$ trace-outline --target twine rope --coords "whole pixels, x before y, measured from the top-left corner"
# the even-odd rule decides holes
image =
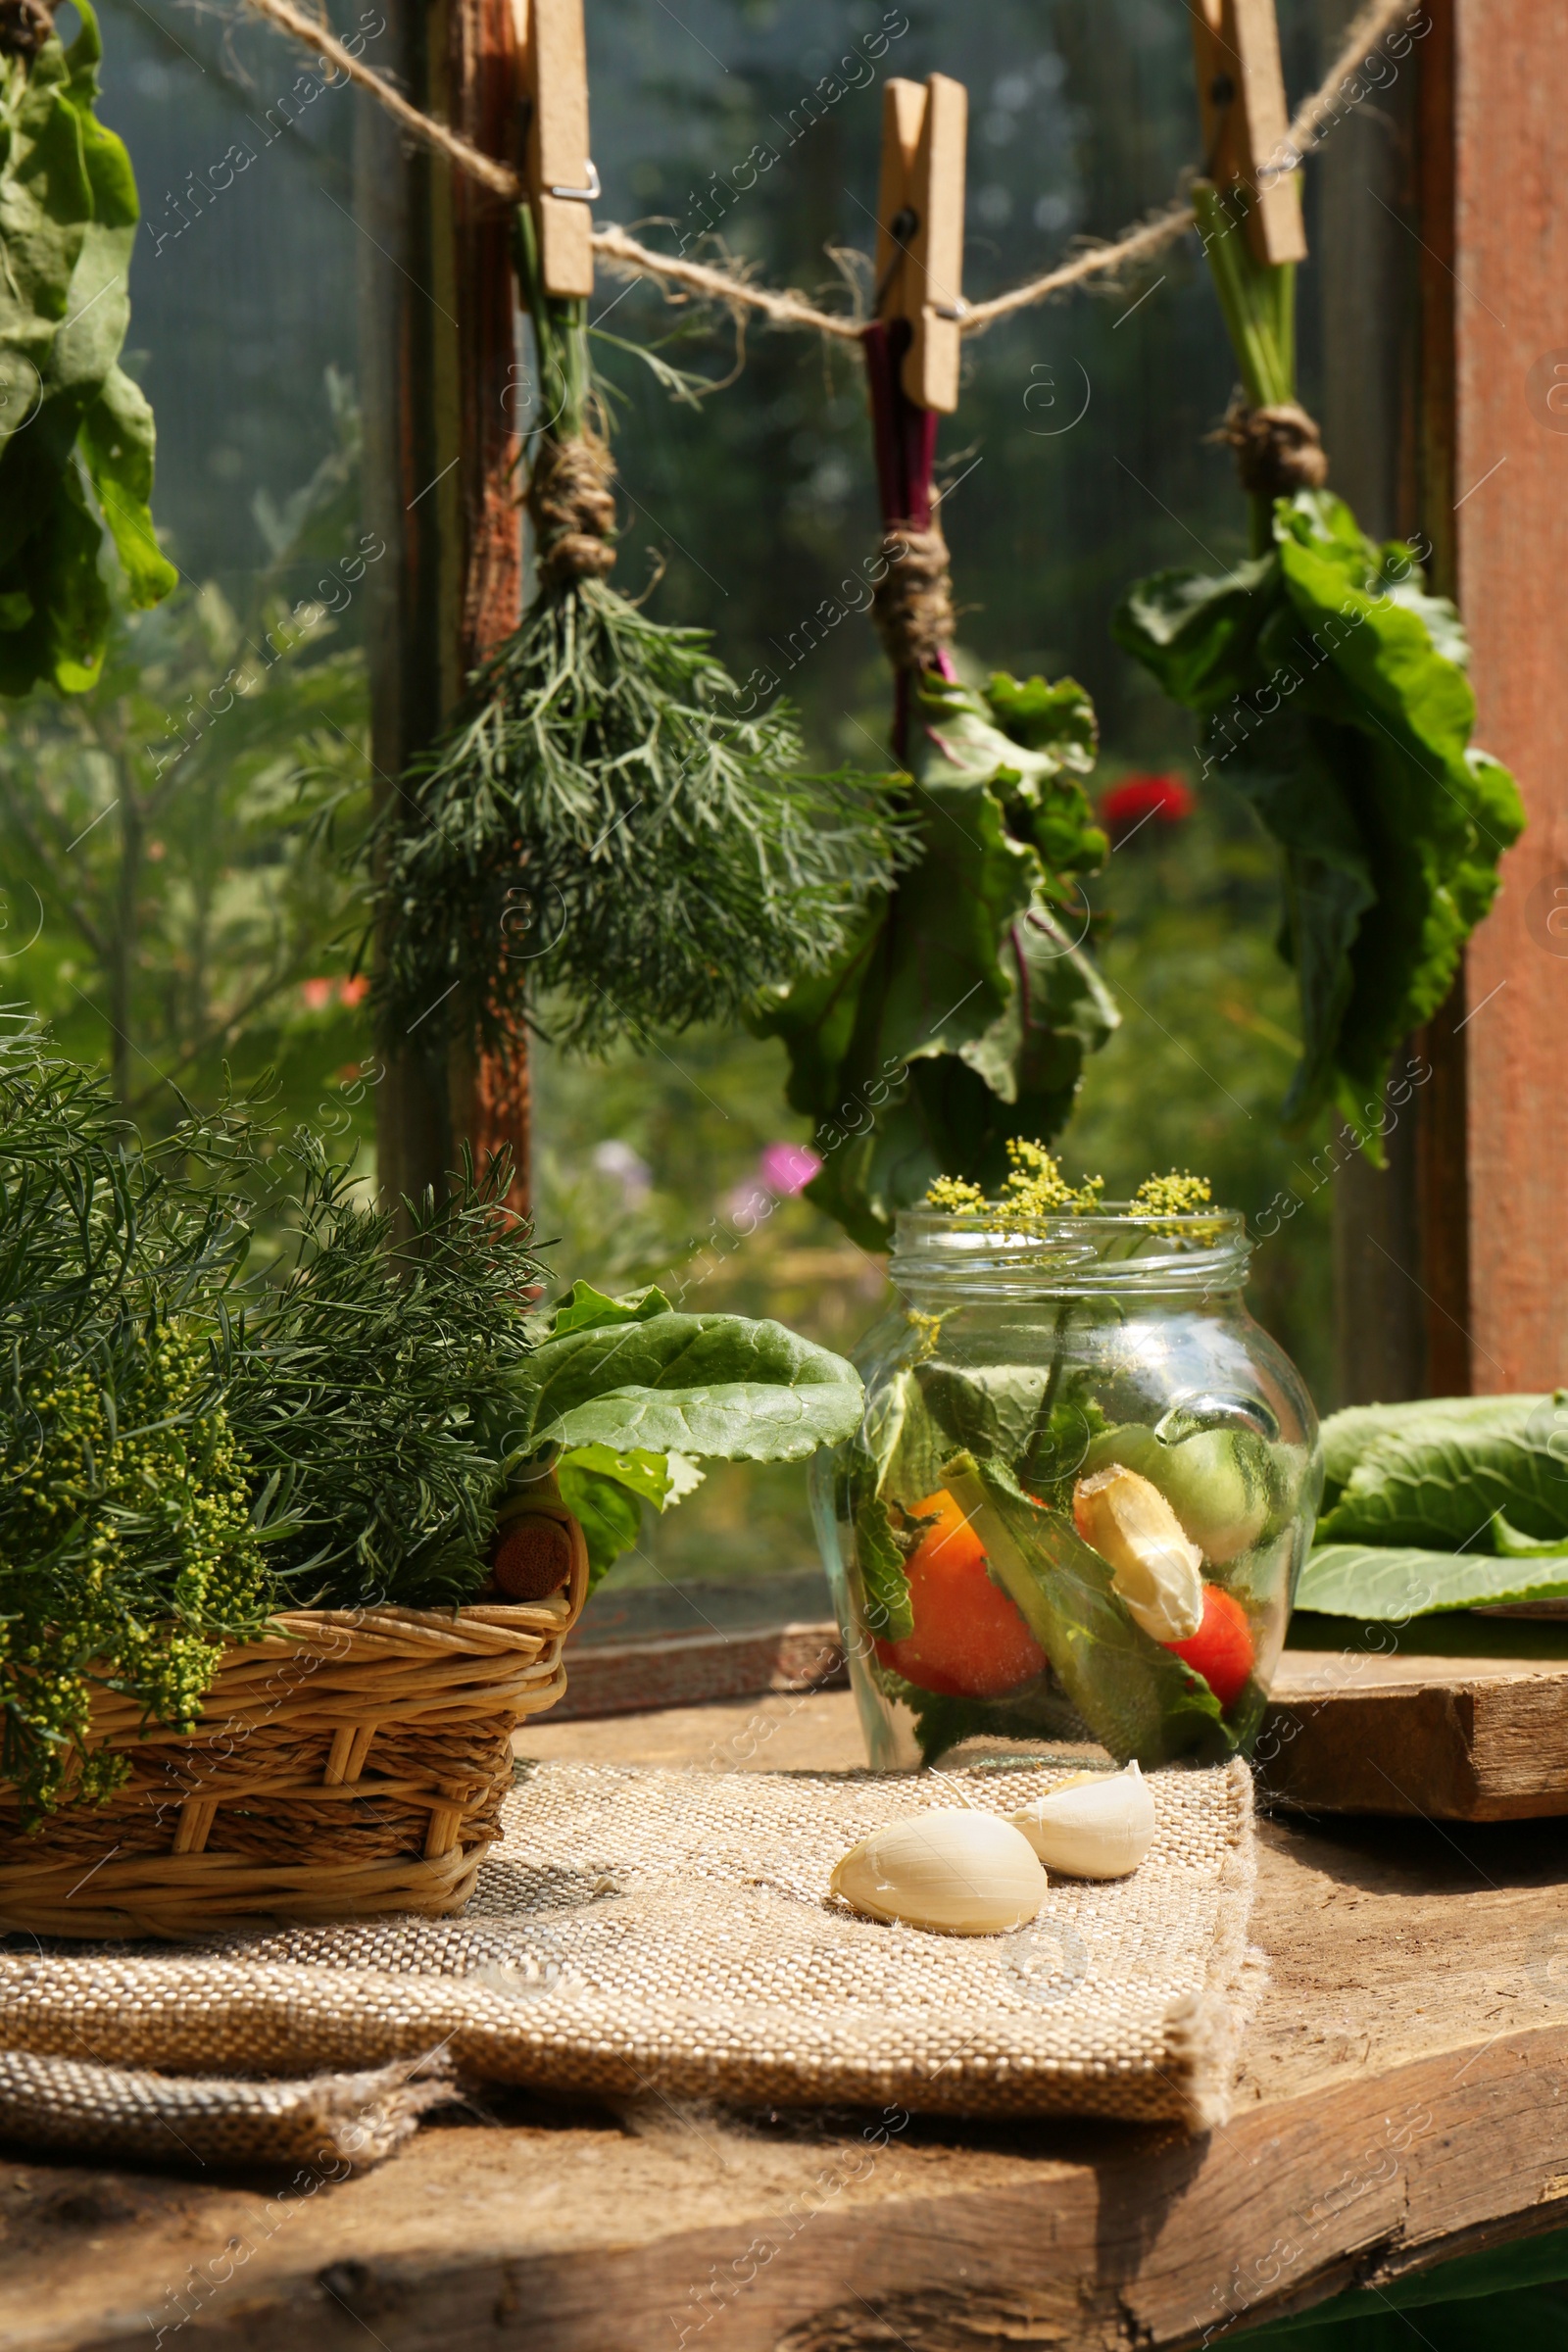
[[[921,530],[907,523],[895,524],[884,536],[880,552],[887,569],[873,590],[871,612],[873,624],[895,672],[907,670],[919,673],[937,667],[940,656],[956,634],[956,618],[952,602],[949,550],[935,516],[929,529]]]
[[[1328,462],[1316,421],[1296,402],[1251,408],[1239,398],[1232,403],[1219,433],[1212,437],[1228,444],[1235,453],[1241,485],[1248,494],[1272,499],[1322,487],[1328,478]]]
[[[540,440],[529,482],[528,506],[540,553],[540,576],[548,585],[564,585],[587,576],[604,578],[615,564],[615,550],[608,543],[614,527],[613,465],[605,443],[585,436],[557,441],[546,435]]]
[[[739,269],[714,267],[657,253],[616,225],[594,229],[593,248],[620,276],[652,278],[731,307],[757,311],[780,327],[808,329],[839,340],[859,340],[865,321],[820,310],[795,291],[759,286]],[[344,47],[323,22],[306,14],[289,0],[245,0],[245,4],[368,91],[405,129],[512,205],[522,201],[527,189],[515,172],[422,112]],[[981,333],[999,319],[1095,277],[1110,276],[1151,259],[1195,224],[1193,207],[1180,203],[1110,243],[1087,246],[1050,272],[983,302],[965,305],[958,325],[965,334]],[[1414,13],[1409,0],[1365,0],[1324,79],[1294,116],[1281,150],[1266,168],[1281,173],[1294,170],[1317,146],[1340,108],[1342,87],[1360,63]]]

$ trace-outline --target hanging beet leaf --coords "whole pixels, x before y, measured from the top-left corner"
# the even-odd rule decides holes
[[[547,295],[540,278],[530,213],[517,215],[517,256],[550,418],[534,449],[528,501],[539,554],[539,592],[518,628],[477,674],[454,725],[391,810],[379,843],[382,1011],[393,1029],[492,1046],[523,1020],[572,1047],[600,1051],[618,1037],[742,1016],[768,987],[826,964],[848,939],[868,892],[889,874],[897,834],[877,786],[801,774],[802,744],[791,713],[781,705],[754,719],[738,711],[739,690],[710,652],[709,631],[660,626],[607,584],[614,520],[613,473],[592,379],[584,302]]]
[[[865,1248],[885,1248],[896,1210],[921,1200],[937,1175],[960,1176],[995,1192],[1007,1172],[1007,1140],[1054,1138],[1072,1110],[1086,1055],[1103,1044],[1119,1017],[1086,949],[1091,917],[1081,885],[1108,853],[1079,779],[1094,767],[1098,730],[1090,699],[1072,680],[1021,682],[998,672],[983,689],[960,683],[949,648],[953,627],[946,547],[931,505],[936,414],[910,404],[898,380],[899,325],[865,335],[886,538],[873,612],[895,670],[899,802],[913,829],[918,856],[876,900],[858,935],[829,971],[795,981],[756,1024],[784,1040],[791,1057],[788,1102],[813,1118],[822,1167],[806,1192]]]
[[[1282,851],[1285,901],[1280,949],[1298,972],[1302,1054],[1284,1105],[1287,1123],[1299,1129],[1326,1107],[1338,1111],[1374,1160],[1384,1086],[1393,1053],[1448,996],[1468,937],[1498,889],[1497,859],[1523,829],[1524,811],[1510,772],[1470,743],[1475,702],[1463,670],[1468,647],[1454,607],[1427,594],[1414,549],[1368,540],[1344,502],[1329,494],[1317,428],[1295,402],[1294,267],[1255,261],[1239,226],[1242,200],[1197,182],[1194,205],[1246,391],[1225,425],[1252,510],[1252,558],[1225,575],[1171,569],[1136,584],[1115,614],[1114,633],[1177,702],[1201,717],[1204,772],[1220,771],[1249,801]]]
[[[140,209],[126,149],[94,114],[101,41],[90,0],[74,0],[81,27],[68,52],[54,30],[48,0],[16,0],[0,22],[0,694],[22,695],[41,678],[67,693],[91,687],[103,662],[112,609],[99,564],[103,532],[86,495],[89,484],[124,569],[133,605],[152,606],[171,592],[177,576],[159,550],[149,511],[154,456],[153,415],[140,389],[117,365],[128,321],[128,266]]]

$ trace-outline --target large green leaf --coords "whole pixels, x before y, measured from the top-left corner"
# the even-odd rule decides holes
[[[1187,1753],[1218,1757],[1234,1746],[1213,1692],[1200,1676],[1137,1626],[1113,1589],[1110,1567],[1078,1536],[1070,1518],[1024,1494],[1002,1462],[959,1454],[944,1466],[944,1482],[983,1541],[991,1571],[1018,1607],[1091,1733],[1122,1763],[1134,1757],[1151,1768]]]
[[[548,1449],[603,1446],[617,1454],[637,1450],[737,1459],[800,1459],[850,1435],[859,1423],[864,1396],[858,1376],[846,1361],[772,1322],[718,1314],[687,1315],[669,1312],[615,1327],[576,1330],[543,1343],[508,1376],[514,1400],[496,1433],[508,1457],[526,1457]]]
[[[1404,1545],[1369,1545],[1335,1542],[1315,1547],[1304,1566],[1296,1603],[1300,1610],[1366,1621],[1401,1622],[1410,1617],[1493,1605],[1526,1602],[1568,1595],[1568,1553],[1535,1563]]]
[[[557,1466],[558,1487],[563,1500],[581,1525],[588,1550],[590,1591],[595,1587],[618,1557],[635,1545],[642,1525],[641,1501],[621,1482],[591,1467],[586,1457],[592,1448],[564,1456]]]
[[[638,1322],[671,1311],[668,1298],[656,1286],[619,1298],[600,1292],[594,1286],[579,1278],[548,1318],[547,1337],[560,1338],[576,1331],[615,1327]]]
[[[153,414],[139,387],[117,365],[111,367],[98,396],[83,416],[81,446],[95,495],[107,521],[127,580],[132,605],[142,609],[158,603],[177,585],[178,574],[159,549],[150,514],[155,439]]]
[[[924,1404],[950,1438],[950,1446],[985,1459],[998,1456],[1012,1464],[1026,1461],[1037,1430],[1050,1373],[1048,1367],[1004,1365],[964,1367],[934,1358],[914,1367],[913,1378]]]
[[[1521,1394],[1418,1399],[1396,1403],[1347,1407],[1329,1416],[1321,1425],[1325,1466],[1325,1504],[1331,1504],[1360,1463],[1381,1441],[1436,1433],[1489,1433],[1496,1425],[1511,1427],[1528,1424],[1536,1415],[1548,1419],[1560,1406],[1564,1444],[1558,1448],[1568,1456],[1568,1393]]]
[[[1317,1525],[1320,1539],[1413,1546],[1441,1551],[1499,1552],[1526,1542],[1568,1542],[1568,1414],[1560,1414],[1553,1399],[1523,1399],[1467,1420],[1415,1420],[1372,1440]]]
[[[89,689],[101,670],[110,617],[109,596],[97,574],[102,532],[84,503],[83,476],[90,482],[125,570],[133,605],[154,604],[173,588],[177,576],[158,549],[149,513],[155,436],[145,397],[117,365],[128,322],[128,269],[139,213],[131,166],[122,143],[94,114],[101,44],[90,0],[77,0],[81,26],[69,53],[52,33],[33,59],[0,56],[0,693],[21,694],[42,677],[67,693]]]
[[[1096,869],[1106,850],[1077,778],[1093,760],[1094,721],[1088,700],[1072,682],[1017,681],[998,675],[985,694],[933,677],[923,684],[906,804],[921,849],[834,967],[784,990],[757,1025],[784,1040],[792,1061],[787,1099],[815,1121],[814,1143],[825,1164],[807,1192],[867,1249],[885,1248],[896,1211],[919,1200],[939,1173],[961,1175],[995,1189],[1005,1173],[1008,1138],[1050,1139],[1067,1118],[1088,1054],[1103,1044],[1119,1017],[1083,943],[1083,916],[1066,921],[1071,877]]]
[[[700,1484],[703,1474],[685,1458],[642,1450],[617,1452],[603,1444],[577,1446],[557,1459],[554,1472],[562,1498],[583,1526],[589,1555],[590,1591],[621,1554],[636,1544],[645,1502],[662,1513]]]
[[[1344,503],[1321,491],[1273,502],[1269,551],[1225,576],[1166,571],[1135,586],[1114,615],[1113,632],[1178,701],[1202,718],[1204,759],[1245,793],[1283,853],[1286,905],[1281,946],[1298,970],[1303,1056],[1286,1104],[1287,1120],[1302,1125],[1328,1104],[1338,1109],[1375,1156],[1381,1095],[1394,1050],[1445,1001],[1467,937],[1496,895],[1498,858],[1523,828],[1523,808],[1509,772],[1469,744],[1475,704],[1461,665],[1465,642],[1451,606],[1425,593],[1412,550],[1368,540]]]

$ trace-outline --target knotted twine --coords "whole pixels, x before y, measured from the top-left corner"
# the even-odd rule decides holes
[[[53,0],[0,0],[0,55],[11,55],[30,61],[36,57],[54,30]]]
[[[955,674],[949,649],[955,630],[948,550],[937,514],[933,481],[938,416],[910,400],[903,389],[900,370],[910,340],[907,322],[873,320],[864,330],[862,349],[866,369],[883,533],[880,551],[885,569],[872,594],[872,620],[895,672],[894,752],[906,764],[918,681],[932,672],[951,679]]]
[[[904,521],[886,530],[880,554],[887,569],[873,591],[871,611],[874,626],[896,673],[936,669],[954,635],[956,623],[952,600],[949,550],[934,514],[929,527],[922,529]]]
[[[564,587],[585,577],[604,578],[617,560],[608,540],[614,527],[613,466],[608,447],[598,439],[582,436],[560,441],[543,439],[534,463],[528,493],[528,507],[540,550],[539,568],[541,583],[550,588]]]
[[[1250,495],[1267,498],[1293,496],[1298,490],[1321,488],[1327,480],[1328,462],[1317,423],[1297,402],[1287,402],[1252,408],[1238,396],[1232,403],[1217,438],[1235,451],[1241,485]]]

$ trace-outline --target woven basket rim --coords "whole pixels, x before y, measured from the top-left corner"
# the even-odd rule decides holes
[[[429,1609],[391,1604],[361,1608],[277,1611],[269,1621],[270,1631],[257,1639],[223,1643],[224,1664],[246,1657],[293,1654],[345,1633],[400,1642],[414,1648],[493,1652],[565,1635],[575,1624],[587,1592],[570,1589],[540,1602],[483,1603]]]

